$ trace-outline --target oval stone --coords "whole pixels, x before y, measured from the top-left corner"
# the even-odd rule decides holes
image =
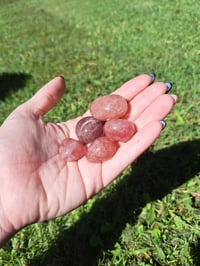
[[[114,119],[107,121],[104,126],[104,135],[113,140],[123,142],[127,142],[136,132],[136,127],[134,123],[126,119]]]
[[[86,154],[86,159],[87,157],[88,161],[95,163],[99,163],[103,162],[112,158],[116,152],[118,148],[118,143],[109,139],[110,138],[105,137],[101,137],[99,138],[98,138],[88,146]]]
[[[70,162],[77,161],[83,157],[85,155],[86,151],[86,146],[81,142],[77,140],[70,138],[66,138],[61,144],[59,148],[59,152],[61,156],[65,162]]]
[[[113,94],[108,95],[99,97],[92,102],[90,106],[90,111],[92,115],[93,116],[97,119],[104,121],[108,120],[109,119],[121,118],[122,117],[127,113],[128,109],[128,104],[126,100],[126,99],[119,95]]]
[[[89,143],[96,139],[97,138],[103,135],[103,130],[104,122],[101,121],[97,119],[92,116],[88,116],[79,120],[77,124],[75,129],[77,137],[84,143]]]

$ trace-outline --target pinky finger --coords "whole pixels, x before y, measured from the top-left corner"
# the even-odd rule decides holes
[[[103,186],[105,186],[112,182],[114,178],[120,174],[124,170],[132,163],[146,150],[152,145],[159,136],[162,130],[165,126],[166,125],[164,121],[151,121],[151,122],[147,124],[137,132],[131,140],[126,143],[122,144],[121,146],[113,158],[108,161],[104,162],[102,166],[102,174]]]

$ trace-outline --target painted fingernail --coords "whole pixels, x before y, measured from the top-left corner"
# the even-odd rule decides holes
[[[170,82],[166,82],[165,84],[167,89],[166,93],[167,93],[171,90],[172,86],[172,83]]]
[[[165,120],[161,120],[160,122],[162,126],[162,128],[163,130],[166,126],[167,125]]]
[[[151,73],[148,75],[152,78],[152,82],[155,80],[156,76],[156,74],[155,73]]]

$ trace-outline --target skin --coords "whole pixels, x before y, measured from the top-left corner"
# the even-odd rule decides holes
[[[149,75],[143,74],[127,82],[114,92],[126,98],[130,103],[130,113],[128,119],[134,121],[137,127],[137,132],[131,140],[126,143],[123,143],[113,158],[101,164],[89,163],[85,157],[77,162],[70,162],[66,164],[61,158],[58,149],[61,142],[67,137],[77,138],[75,132],[75,126],[78,120],[84,116],[90,115],[89,110],[81,117],[61,123],[56,124],[43,122],[42,117],[58,103],[65,91],[65,81],[60,77],[56,77],[44,86],[30,99],[18,107],[9,115],[0,128],[0,163],[1,167],[0,182],[0,247],[17,232],[24,227],[36,222],[52,219],[58,216],[63,215],[79,206],[106,186],[140,155],[151,146],[154,141],[158,138],[163,128],[160,120],[164,119],[171,110],[178,100],[175,95],[166,94],[167,89],[165,84],[160,82],[152,83],[152,79]]]

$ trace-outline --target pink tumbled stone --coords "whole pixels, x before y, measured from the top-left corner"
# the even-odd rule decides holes
[[[110,138],[104,137],[100,137],[95,140],[88,146],[86,154],[86,158],[91,162],[96,163],[100,163],[104,161],[108,160],[112,158],[116,152],[118,148],[118,143],[109,139]]]
[[[59,148],[59,152],[64,161],[67,162],[77,161],[80,159],[85,155],[86,151],[86,146],[81,142],[77,140],[70,138],[66,138],[61,144]]]
[[[78,121],[78,122],[75,129],[77,135],[79,139],[80,140],[84,143],[89,143],[93,141],[97,138],[103,135],[103,130],[104,122],[97,119],[92,116],[87,116]]]
[[[97,119],[104,121],[108,120],[109,119],[120,118],[124,116],[127,113],[128,109],[128,104],[126,100],[126,99],[119,95],[111,94],[110,95],[102,96],[93,101],[90,106],[90,111],[92,115],[93,116]]]
[[[126,119],[113,119],[108,121],[107,121],[104,126],[104,134],[109,138],[116,141],[127,142],[136,132],[136,127],[134,123]]]

